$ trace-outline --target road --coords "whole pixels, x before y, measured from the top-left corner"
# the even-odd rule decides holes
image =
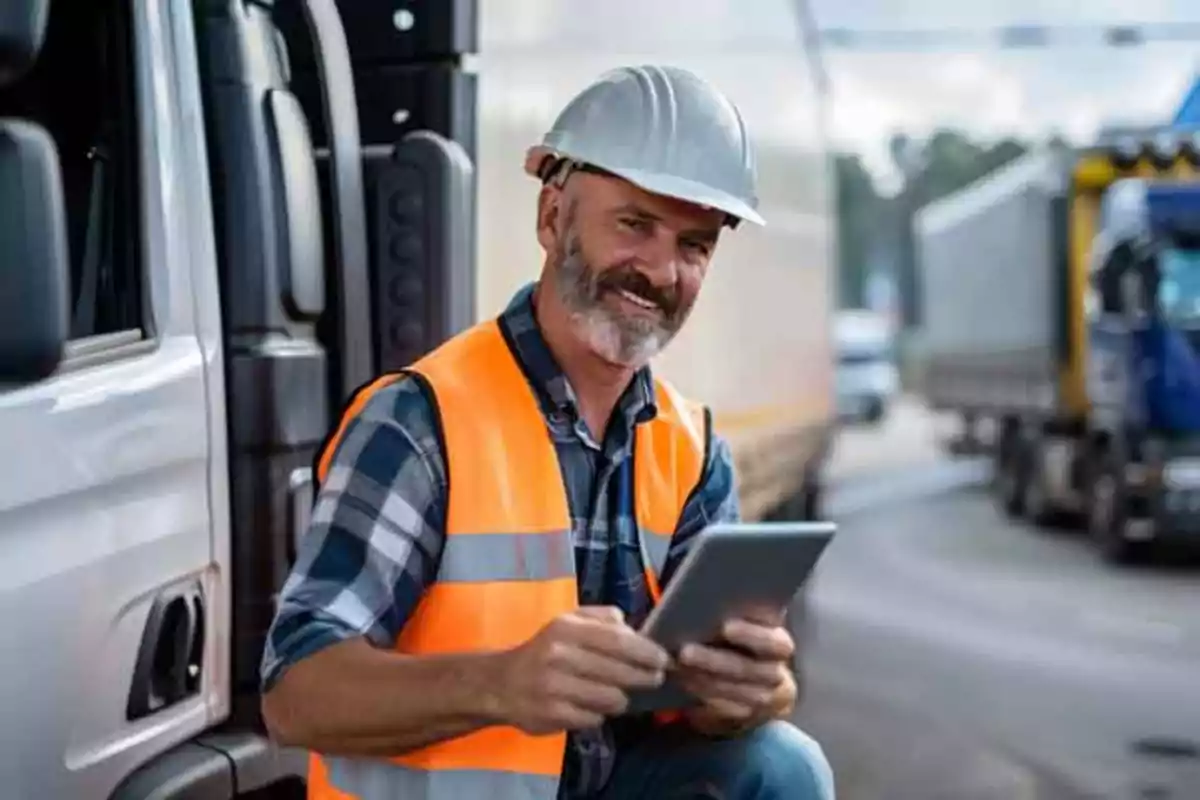
[[[1081,538],[1030,529],[1001,519],[980,487],[981,464],[923,463],[919,466],[848,480],[830,499],[831,514],[841,522],[838,536],[823,558],[811,588],[811,622],[803,642],[808,690],[797,721],[822,741],[838,773],[840,800],[1073,800],[1077,798],[1200,798],[1200,758],[1184,756],[1200,742],[1200,569],[1119,570],[1105,567]]]

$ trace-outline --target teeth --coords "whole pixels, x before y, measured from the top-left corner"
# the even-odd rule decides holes
[[[644,308],[652,310],[658,309],[655,303],[624,289],[620,289],[619,291],[622,296],[634,303]]]

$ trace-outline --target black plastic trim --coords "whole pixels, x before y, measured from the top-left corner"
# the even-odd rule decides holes
[[[473,323],[475,302],[474,277],[475,235],[474,168],[461,145],[431,131],[414,131],[403,138],[385,161],[373,156],[368,162],[372,216],[372,268],[376,357],[381,373],[399,371]]]
[[[263,735],[249,732],[212,733],[201,737],[196,741],[216,752],[221,753],[232,766],[233,772],[235,796],[269,787],[289,778],[307,779],[309,752],[299,749],[281,747]]]
[[[44,42],[49,13],[49,0],[5,0],[0,5],[0,86],[20,80],[37,60]]]
[[[360,312],[370,306],[366,215],[357,101],[346,36],[334,0],[304,0],[305,16],[313,42],[322,93],[325,129],[329,140],[335,243],[338,262],[338,345],[337,359],[343,396],[349,396],[372,376],[371,339],[369,315]]]
[[[194,582],[183,586],[173,587],[156,597],[147,617],[129,691],[125,719],[132,721],[154,714],[198,693],[203,666],[204,608],[202,588]]]
[[[233,800],[247,793],[274,786],[287,780],[306,781],[308,760],[305,751],[278,747],[266,737],[253,733],[222,733],[204,736],[176,747],[156,757],[125,778],[107,800]]]
[[[283,298],[291,315],[297,319],[316,319],[325,308],[324,251],[320,190],[312,143],[302,107],[294,95],[283,89],[269,89],[266,96],[267,118],[275,133],[269,139],[274,163],[275,193],[280,199],[282,218],[277,227],[282,266],[279,278]]]
[[[128,776],[109,796],[109,800],[232,800],[235,796],[234,770],[228,756],[194,742],[187,742],[157,757]]]
[[[53,374],[61,362],[68,333],[69,264],[62,173],[56,146],[50,134],[37,123],[14,119],[0,119],[0,259],[4,260],[0,282],[0,378],[0,387],[9,382],[20,384],[36,382]]]

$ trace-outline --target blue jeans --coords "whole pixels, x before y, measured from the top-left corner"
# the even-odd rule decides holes
[[[777,720],[736,738],[722,739],[706,738],[676,725],[647,737],[620,755],[609,783],[600,800],[835,800],[832,770],[821,748],[815,741],[790,723]]]

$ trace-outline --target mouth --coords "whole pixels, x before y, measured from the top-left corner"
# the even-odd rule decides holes
[[[662,315],[663,311],[658,304],[629,290],[622,288],[614,290],[614,293],[635,307]]]

